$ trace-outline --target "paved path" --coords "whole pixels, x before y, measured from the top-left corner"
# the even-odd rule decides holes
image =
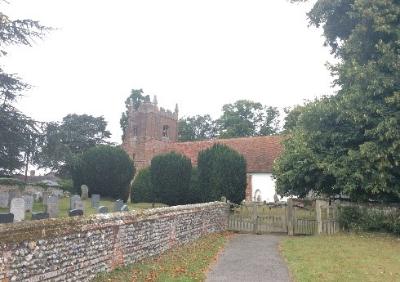
[[[286,265],[278,250],[278,243],[284,236],[272,235],[263,235],[237,234],[229,242],[213,267],[207,276],[207,282],[226,282],[224,281],[256,282],[261,281],[286,282],[290,281],[288,270]]]

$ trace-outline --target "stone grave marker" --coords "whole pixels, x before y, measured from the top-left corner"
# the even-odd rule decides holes
[[[98,208],[100,204],[100,195],[98,194],[92,194],[91,197],[91,206],[94,208]]]
[[[36,192],[33,194],[34,200],[34,201],[39,202],[42,198],[43,200],[43,193],[41,192]]]
[[[12,223],[14,220],[14,214],[10,213],[0,213],[0,224],[5,223]]]
[[[123,205],[121,208],[121,211],[129,211],[129,209],[127,205]]]
[[[73,209],[76,209],[84,211],[84,203],[83,201],[79,199],[80,200],[75,201],[75,204]]]
[[[98,209],[98,213],[103,214],[108,213],[108,208],[104,206],[99,206]]]
[[[9,194],[8,207],[10,207],[12,199],[16,198],[17,196],[17,192],[14,190],[12,190],[8,192]]]
[[[74,196],[70,197],[70,210],[76,209],[75,208],[75,203],[76,201],[80,201],[81,200],[79,195],[72,195]]]
[[[23,195],[23,198],[25,202],[25,211],[27,211],[31,212],[33,208],[33,205],[34,199],[32,195]]]
[[[88,197],[89,189],[87,185],[81,185],[81,199],[84,200],[88,199]]]
[[[59,200],[57,196],[54,195],[49,197],[47,202],[46,211],[48,214],[50,218],[57,218],[59,213],[59,205],[58,200]]]
[[[70,217],[77,216],[83,216],[83,210],[77,209],[71,209],[73,210],[69,210],[69,215]]]
[[[23,198],[13,198],[10,205],[10,213],[14,214],[14,222],[18,222],[24,220],[25,216],[25,202]]]
[[[116,201],[114,205],[114,211],[121,211],[121,209],[124,204],[122,200],[120,199],[116,200]]]
[[[49,213],[43,212],[38,212],[36,213],[32,213],[32,218],[30,219],[35,220],[41,220],[49,218]]]
[[[50,195],[51,194],[47,191],[45,191],[42,193],[42,197],[43,205],[45,206],[47,205],[48,199]]]
[[[9,204],[9,193],[7,192],[0,192],[0,208],[8,208]]]

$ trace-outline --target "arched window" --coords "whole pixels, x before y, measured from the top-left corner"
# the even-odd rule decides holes
[[[164,125],[163,127],[162,136],[164,137],[168,137],[168,133],[169,127],[168,125]]]
[[[260,202],[261,202],[262,198],[261,197],[261,191],[258,189],[257,189],[254,194],[254,195],[253,201]]]

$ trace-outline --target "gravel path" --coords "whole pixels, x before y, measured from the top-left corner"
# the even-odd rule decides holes
[[[261,235],[237,234],[230,240],[214,266],[207,275],[207,282],[222,282],[227,281],[254,282],[263,281],[286,282],[290,281],[288,270],[286,265],[278,250],[278,243],[284,236],[272,235]]]

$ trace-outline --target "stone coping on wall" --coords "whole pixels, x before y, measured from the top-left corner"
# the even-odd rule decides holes
[[[44,239],[66,235],[73,233],[87,232],[93,230],[115,226],[127,225],[139,221],[173,217],[177,214],[194,213],[200,210],[214,209],[220,207],[228,209],[228,204],[221,202],[211,202],[208,203],[185,205],[158,208],[125,212],[116,212],[104,214],[97,214],[86,217],[79,217],[61,218],[3,224],[0,224],[0,244],[15,243],[19,243],[25,241]]]

